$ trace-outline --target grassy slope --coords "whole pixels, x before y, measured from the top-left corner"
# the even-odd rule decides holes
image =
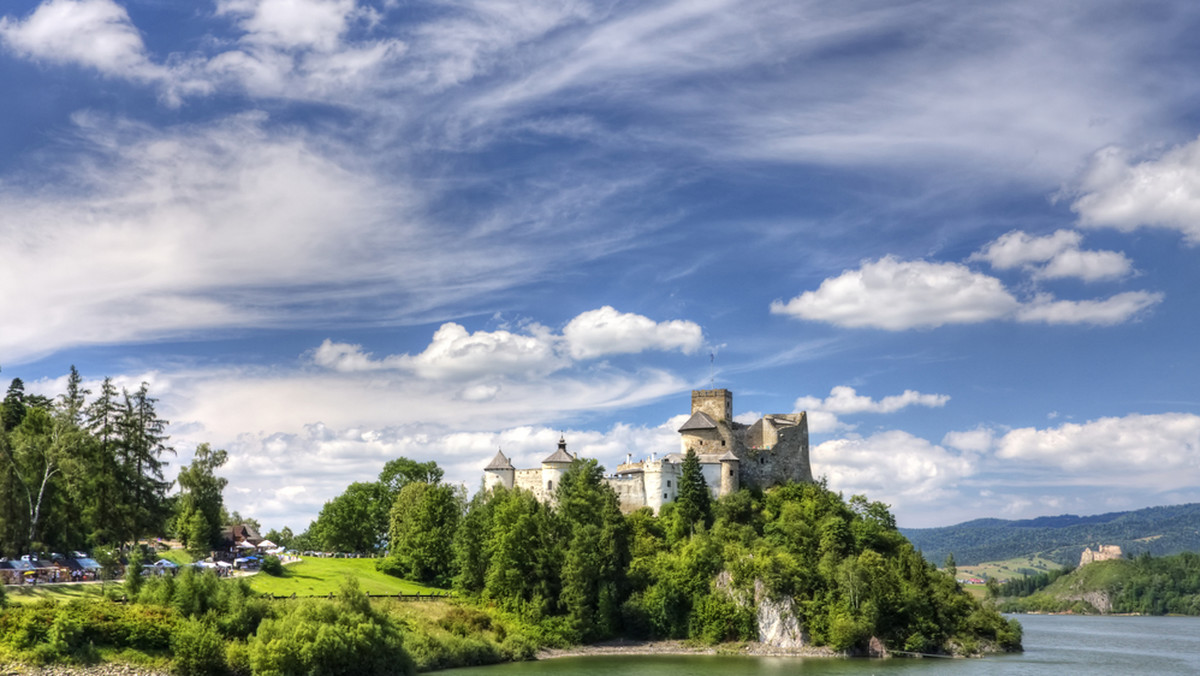
[[[343,559],[305,558],[301,562],[285,565],[283,577],[274,577],[260,573],[250,578],[251,587],[257,592],[288,596],[294,593],[299,596],[336,594],[341,581],[348,575],[357,578],[361,589],[373,595],[417,594],[426,594],[444,591],[399,579],[376,571],[374,559]]]
[[[340,559],[306,558],[302,561],[285,566],[283,577],[274,577],[260,573],[249,578],[251,586],[256,592],[285,596],[302,596],[336,594],[340,584],[347,575],[357,578],[361,589],[373,595],[420,594],[439,593],[444,591],[399,579],[376,571],[373,559]],[[32,602],[46,598],[63,601],[81,598],[95,598],[101,595],[101,584],[75,584],[43,585],[5,588],[9,600],[20,603]],[[108,584],[120,588],[120,581]]]
[[[961,565],[957,566],[959,578],[968,577],[993,577],[1002,582],[1020,578],[1024,575],[1023,570],[1030,570],[1039,573],[1060,569],[1062,566],[1048,559],[1038,556],[1026,556],[1000,561],[987,562],[974,565]]]

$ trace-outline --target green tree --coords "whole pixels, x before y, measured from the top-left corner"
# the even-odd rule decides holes
[[[372,553],[380,552],[386,539],[388,528],[389,503],[382,485],[376,482],[357,482],[352,484],[340,495],[325,503],[316,520],[310,527],[310,535],[320,548],[330,551]]]
[[[564,474],[556,493],[558,512],[567,541],[561,577],[562,589],[561,600],[574,633],[582,640],[594,640],[615,635],[619,622],[619,610],[626,593],[625,574],[630,559],[628,526],[620,510],[618,498],[613,490],[603,479],[603,470],[595,460],[576,460]]]
[[[197,558],[202,558],[219,544],[222,529],[223,491],[228,483],[227,479],[216,475],[216,471],[226,463],[229,454],[224,450],[214,450],[208,443],[202,443],[196,449],[191,464],[181,468],[177,479],[181,492],[176,504],[176,530],[186,548]]]
[[[675,501],[676,537],[692,533],[698,523],[707,527],[712,525],[712,516],[711,495],[698,458],[694,450],[689,448],[682,463],[678,494]]]
[[[465,505],[465,495],[449,484],[413,482],[403,486],[391,510],[389,538],[391,555],[406,578],[437,586],[448,586],[453,579],[455,561],[453,543]]]
[[[144,381],[134,393],[125,392],[123,406],[117,424],[121,437],[121,450],[123,455],[124,477],[129,482],[127,486],[131,517],[126,535],[130,540],[147,535],[164,535],[170,513],[166,494],[172,483],[163,479],[166,462],[161,459],[164,453],[175,453],[166,443],[169,437],[166,433],[167,421],[158,417],[156,410],[156,399],[149,396],[149,386]]]
[[[405,486],[412,483],[439,484],[445,472],[433,461],[421,463],[404,457],[399,457],[386,463],[378,478],[378,482],[383,486],[389,497],[388,503],[389,507]]]
[[[0,425],[5,432],[10,432],[20,424],[26,414],[25,395],[23,381],[19,378],[14,378],[11,382],[3,402],[3,408],[0,414]]]

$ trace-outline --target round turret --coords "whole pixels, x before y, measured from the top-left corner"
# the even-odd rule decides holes
[[[721,470],[720,490],[719,495],[724,496],[737,492],[739,489],[739,482],[740,462],[739,458],[730,451],[726,451],[719,459]]]

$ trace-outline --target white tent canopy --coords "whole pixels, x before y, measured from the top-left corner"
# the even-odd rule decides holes
[[[269,540],[263,540],[256,546],[260,549],[264,550],[269,549],[273,549],[277,547],[277,545]]]

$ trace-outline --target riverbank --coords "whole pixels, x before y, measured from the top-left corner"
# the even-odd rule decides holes
[[[574,646],[562,649],[542,649],[536,655],[538,660],[571,657],[609,655],[648,656],[653,655],[736,655],[814,657],[841,657],[845,654],[822,647],[812,647],[785,649],[757,642],[722,644],[713,646],[679,640],[661,641],[640,641],[625,639],[619,639],[587,645]]]
[[[40,667],[17,665],[0,665],[0,676],[171,676],[169,671],[123,664],[112,663],[89,666],[75,665],[55,665]]]

